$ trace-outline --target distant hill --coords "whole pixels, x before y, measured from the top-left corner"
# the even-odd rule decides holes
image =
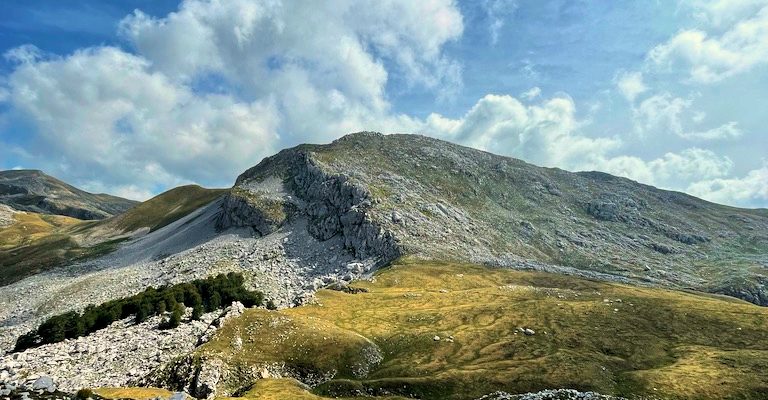
[[[83,220],[93,220],[104,219],[124,212],[139,203],[138,202],[106,194],[94,194],[79,189],[37,170],[10,170],[8,171],[0,171],[0,203],[8,205],[18,210],[46,214],[67,216]]]
[[[137,205],[119,215],[98,221],[84,221],[69,217],[31,212],[13,211],[0,203],[0,286],[11,283],[32,275],[57,267],[108,253],[117,248],[118,243],[130,238],[140,236],[163,227],[210,203],[224,194],[227,190],[217,189],[208,189],[195,185],[188,185],[175,188]]]

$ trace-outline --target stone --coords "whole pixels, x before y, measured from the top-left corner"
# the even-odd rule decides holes
[[[174,392],[169,398],[169,400],[185,400],[186,398],[186,397],[185,393],[181,392]]]
[[[439,341],[441,340],[440,336],[436,335],[433,338],[434,341]]]
[[[50,376],[41,376],[35,380],[32,386],[33,391],[34,390],[47,390],[50,388],[55,388],[53,380]]]
[[[533,330],[529,328],[524,328],[523,331],[524,334],[530,336],[535,335],[536,332]]]

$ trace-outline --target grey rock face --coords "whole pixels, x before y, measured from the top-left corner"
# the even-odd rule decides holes
[[[373,206],[371,195],[365,187],[354,183],[346,176],[328,172],[308,153],[303,151],[281,152],[282,175],[262,177],[253,176],[247,172],[239,177],[234,191],[225,204],[219,226],[224,228],[232,226],[249,226],[261,234],[268,233],[275,230],[277,225],[264,216],[270,212],[264,208],[280,204],[287,220],[304,216],[310,221],[306,229],[318,240],[325,241],[335,237],[342,238],[345,248],[359,259],[376,258],[380,265],[401,256],[402,252],[394,235],[381,227],[372,220],[369,213]],[[278,185],[285,186],[277,190],[268,190],[279,177],[284,181]],[[269,162],[278,162],[268,158],[259,171],[270,168]],[[247,201],[245,197],[256,197],[255,201]],[[272,210],[273,215],[281,210]]]

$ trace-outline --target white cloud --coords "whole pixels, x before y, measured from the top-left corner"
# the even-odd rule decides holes
[[[728,176],[733,167],[733,162],[727,157],[720,156],[709,150],[694,148],[689,148],[677,153],[669,152],[658,158],[652,159],[647,161],[635,156],[620,156],[598,160],[592,167],[613,174],[630,178],[640,182],[668,189],[683,189],[692,182]]]
[[[673,133],[680,136],[683,132],[681,119],[682,113],[692,105],[691,99],[684,99],[677,97],[665,92],[650,97],[644,100],[635,108],[633,108],[633,115],[635,122],[635,128],[639,134],[644,135],[651,133],[656,134],[660,134]]]
[[[463,30],[462,17],[452,0],[367,2],[342,0],[318,3],[309,8],[295,2],[219,1],[185,0],[177,11],[163,18],[154,18],[137,11],[120,22],[120,32],[134,47],[134,54],[114,47],[85,48],[65,57],[48,57],[30,45],[11,50],[5,56],[18,64],[7,83],[12,113],[36,127],[28,141],[36,143],[23,158],[64,178],[82,182],[96,174],[112,188],[140,198],[150,189],[190,182],[225,182],[278,149],[301,142],[326,141],[355,130],[412,131],[418,122],[405,115],[393,115],[385,91],[388,80],[393,77],[444,96],[461,87],[461,65],[443,55],[442,45],[459,37]]]
[[[4,58],[9,61],[16,63],[21,63],[21,64],[34,62],[43,57],[43,53],[40,49],[33,45],[29,44],[26,44],[21,46],[13,48],[4,53]]]
[[[681,134],[681,137],[692,140],[712,140],[731,139],[739,137],[743,134],[742,130],[738,128],[738,122],[732,121],[718,127],[703,131],[685,132]]]
[[[692,9],[695,17],[704,23],[714,27],[719,28],[732,25],[736,22],[749,17],[755,14],[762,8],[768,5],[768,0],[687,0],[682,3]]]
[[[18,67],[10,77],[11,100],[15,112],[33,122],[38,128],[36,155],[42,162],[73,177],[92,175],[94,171],[102,171],[106,178],[117,184],[123,182],[140,183],[148,187],[158,184],[171,185],[181,180],[214,178],[223,171],[229,172],[243,168],[275,149],[277,138],[275,131],[279,118],[273,105],[268,102],[243,103],[224,95],[196,95],[186,87],[174,85],[163,74],[152,72],[146,60],[110,46],[79,51],[69,57],[24,64]]]
[[[462,118],[450,119],[438,114],[430,114],[421,130],[428,134],[499,154],[521,158],[539,165],[555,166],[576,170],[600,170],[667,189],[683,190],[692,183],[727,178],[735,166],[733,161],[710,150],[698,148],[690,148],[677,152],[668,152],[659,157],[648,160],[629,155],[612,155],[624,146],[619,138],[592,138],[580,133],[585,122],[577,120],[575,103],[568,97],[558,97],[542,100],[540,104],[527,106],[511,96],[487,95],[481,99]]]
[[[137,11],[119,24],[122,34],[134,43],[138,51],[154,63],[161,72],[187,80],[204,73],[220,74],[233,84],[259,96],[281,90],[277,85],[293,75],[301,75],[316,90],[326,92],[335,89],[356,102],[362,102],[379,109],[387,106],[382,97],[388,75],[383,62],[391,63],[409,84],[438,89],[460,85],[460,65],[442,55],[441,48],[447,42],[458,38],[463,32],[463,18],[451,0],[440,0],[425,2],[393,1],[382,2],[341,0],[315,3],[312,8],[296,2],[257,2],[246,0],[206,2],[198,0],[186,0],[177,12],[159,20]]]
[[[450,119],[435,113],[429,116],[423,129],[426,133],[477,148],[507,155],[515,156],[540,165],[570,167],[577,165],[592,157],[599,157],[620,145],[617,138],[592,138],[577,134],[580,123],[576,120],[576,113],[574,101],[567,97],[557,97],[546,100],[537,105],[526,106],[514,97],[506,95],[487,95],[480,100],[460,119]]]
[[[692,82],[701,83],[713,83],[750,70],[754,67],[768,65],[768,4],[754,14],[737,22],[726,31],[719,36],[711,36],[705,31],[698,29],[690,29],[681,31],[666,42],[657,46],[649,52],[648,58],[655,66],[668,67],[680,65],[688,69],[689,78]]]
[[[634,102],[637,96],[648,90],[647,86],[644,84],[642,72],[623,72],[618,74],[615,80],[617,86],[624,97],[630,102]]]
[[[527,100],[533,100],[540,96],[541,94],[541,89],[538,87],[534,87],[524,92],[520,95],[523,98]]]
[[[514,13],[518,6],[517,1],[515,0],[484,0],[482,3],[482,7],[488,17],[489,23],[488,28],[491,39],[491,43],[494,45],[498,42],[500,32],[508,18]]]
[[[744,176],[740,178],[720,178],[695,182],[688,187],[687,191],[692,194],[714,202],[738,205],[749,207],[761,206],[765,207],[768,202],[768,163],[764,162],[762,167],[750,171]]]
[[[706,113],[690,110],[693,104],[693,100],[676,97],[667,92],[648,97],[636,107],[632,108],[635,127],[636,132],[641,135],[666,135],[671,133],[688,140],[716,140],[731,139],[739,137],[743,134],[736,121],[731,121],[720,126],[706,130],[686,130],[683,126],[686,113],[690,112],[690,120],[699,124],[705,118]]]

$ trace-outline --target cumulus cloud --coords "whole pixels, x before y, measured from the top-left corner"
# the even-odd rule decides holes
[[[629,155],[616,155],[624,146],[620,138],[593,138],[580,133],[585,122],[578,120],[574,102],[570,98],[561,96],[543,100],[539,104],[525,105],[514,97],[503,95],[487,95],[481,99],[461,118],[453,119],[437,114],[429,115],[421,129],[424,133],[495,153],[521,158],[540,165],[562,167],[575,170],[600,170],[667,189],[685,190],[693,182],[707,182],[727,179],[734,167],[733,161],[710,150],[694,147],[675,152],[668,152],[656,158],[646,159]]]
[[[154,62],[159,70],[187,81],[203,74],[219,74],[233,84],[246,89],[255,95],[263,95],[282,88],[276,86],[294,75],[304,76],[314,89],[327,92],[334,89],[355,101],[364,102],[375,108],[387,107],[382,97],[388,74],[383,63],[388,62],[410,84],[438,88],[460,85],[460,65],[442,55],[441,49],[444,44],[459,37],[463,30],[462,16],[450,0],[423,2],[393,1],[380,2],[340,0],[316,3],[312,8],[296,2],[256,2],[248,0],[214,1],[186,0],[178,11],[160,19],[150,17],[138,10],[120,23],[120,32],[134,44],[138,52]]]
[[[95,171],[105,171],[114,182],[142,182],[147,185],[158,183],[169,185],[185,179],[212,179],[222,170],[231,171],[233,159],[238,168],[274,149],[278,119],[274,106],[268,102],[243,103],[224,95],[199,95],[182,86],[175,85],[160,73],[152,72],[146,60],[110,46],[79,51],[68,57],[23,64],[16,69],[9,79],[11,101],[16,112],[34,122],[38,130],[36,151],[42,160],[46,154],[55,154],[53,167],[75,176],[87,176]]]
[[[720,156],[710,150],[695,148],[690,148],[677,152],[669,152],[658,158],[646,160],[633,156],[618,156],[595,161],[593,167],[619,176],[623,176],[640,182],[665,188],[681,190],[686,188],[691,182],[695,182],[729,176],[734,164],[728,157]]]
[[[629,102],[634,102],[637,96],[648,90],[643,80],[643,76],[641,72],[622,72],[614,79],[618,88],[622,94]]]
[[[694,182],[686,190],[692,194],[714,202],[740,205],[749,207],[764,206],[768,200],[768,163],[764,162],[762,167],[749,171],[745,176],[738,178],[719,178]]]
[[[6,53],[6,58],[18,64],[7,80],[7,90],[0,93],[12,106],[11,114],[35,127],[28,139],[34,144],[23,158],[65,178],[97,188],[94,176],[132,197],[143,197],[157,186],[166,187],[188,182],[223,183],[281,147],[308,141],[326,141],[352,131],[368,129],[387,131],[413,130],[417,122],[408,116],[392,114],[385,92],[387,82],[393,78],[434,91],[439,96],[460,86],[460,65],[442,54],[443,44],[459,37],[463,30],[462,16],[451,0],[424,2],[393,1],[383,2],[332,1],[305,8],[296,2],[216,1],[185,0],[177,11],[158,19],[137,11],[120,22],[120,33],[134,49],[130,52],[114,47],[86,48],[64,57],[47,56],[33,46],[22,46]]]
[[[650,133],[672,133],[680,136],[683,132],[681,117],[684,111],[691,107],[693,100],[676,97],[669,93],[665,92],[650,97],[642,101],[637,107],[633,108],[633,115],[637,132],[642,135]]]
[[[706,115],[704,112],[690,110],[693,104],[693,100],[676,97],[666,92],[646,98],[637,106],[632,107],[635,129],[637,133],[643,136],[650,135],[664,135],[673,134],[688,140],[709,141],[739,138],[743,133],[735,120],[710,129],[702,130],[685,130],[683,121],[687,118],[686,114],[690,114],[689,119],[696,123],[702,122]]]
[[[768,64],[768,6],[767,4],[750,17],[740,20],[719,36],[710,36],[706,31],[698,29],[683,30],[667,41],[657,46],[649,52],[648,57],[651,62],[657,66],[666,67],[681,65],[688,69],[689,78],[692,82],[701,83],[713,83],[750,70],[756,66]]]
[[[591,157],[598,157],[620,146],[617,138],[592,138],[578,134],[577,130],[580,124],[576,117],[576,106],[570,97],[557,97],[545,100],[539,104],[527,106],[514,97],[506,95],[487,95],[480,100],[460,119],[450,119],[435,113],[429,116],[423,129],[426,133],[477,148],[517,157],[542,165],[567,167],[575,165]]]

